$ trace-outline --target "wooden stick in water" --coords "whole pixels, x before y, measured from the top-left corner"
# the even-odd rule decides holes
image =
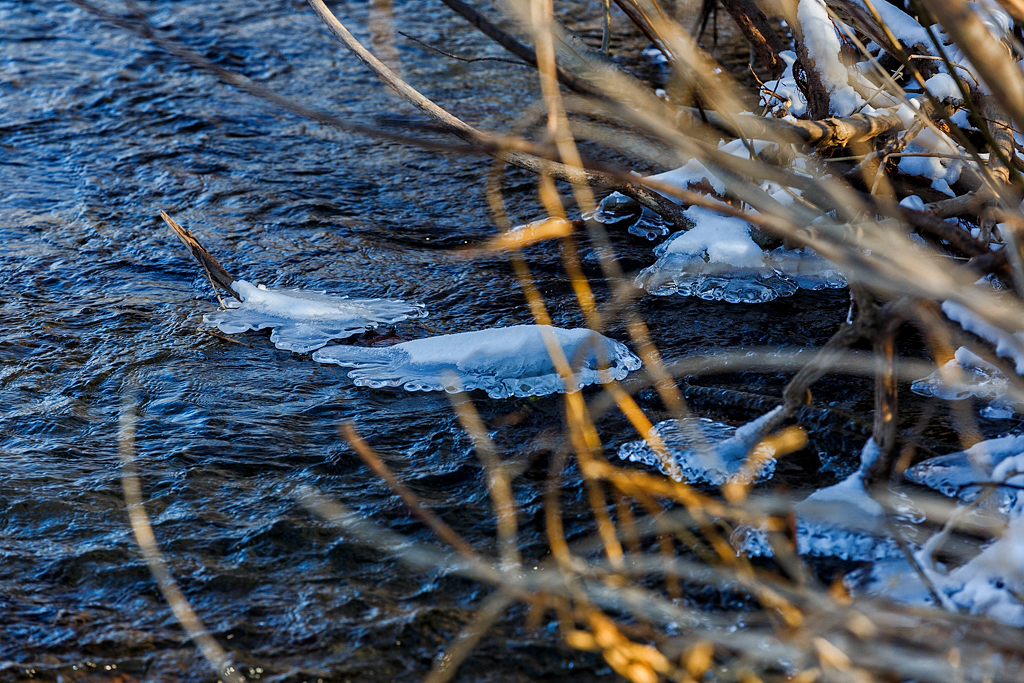
[[[168,215],[165,211],[161,210],[160,215],[164,221],[175,233],[179,239],[204,268],[213,283],[220,286],[234,298],[241,301],[240,297],[230,286],[237,279],[226,271],[226,270],[198,241],[190,231],[185,229]]]

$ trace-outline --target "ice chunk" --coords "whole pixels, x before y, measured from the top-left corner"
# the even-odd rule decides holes
[[[816,289],[846,287],[846,279],[826,260],[809,251],[777,249],[767,255],[750,236],[751,225],[740,218],[724,216],[700,207],[691,206],[683,213],[695,222],[695,227],[689,231],[677,233],[654,250],[659,260],[638,274],[635,284],[652,294],[661,296],[675,294],[736,303],[760,303],[791,295],[799,288]]]
[[[408,391],[449,391],[483,389],[492,398],[539,396],[565,391],[565,386],[549,355],[545,337],[561,346],[572,367],[577,388],[612,379],[620,380],[641,365],[641,361],[622,344],[588,329],[563,329],[540,325],[522,325],[426,338],[381,348],[373,348],[338,345],[325,347],[313,354],[313,360],[353,368],[347,375],[358,385],[374,388],[403,386]]]
[[[765,480],[771,477],[775,470],[774,449],[767,445],[758,446],[760,452],[750,453],[760,438],[759,431],[763,424],[773,418],[782,408],[776,408],[760,418],[738,428],[705,418],[686,418],[682,421],[666,420],[655,425],[653,430],[662,440],[679,467],[679,471],[670,472],[652,448],[643,440],[624,443],[617,453],[621,459],[645,464],[659,469],[665,474],[690,483],[707,483],[718,486],[735,476],[742,483]],[[748,472],[742,468],[748,460],[748,454],[751,454],[750,462],[758,464],[755,471]]]
[[[694,296],[702,299],[732,303],[760,303],[791,295],[798,289],[795,282],[771,269],[740,269],[727,265],[705,262],[700,255],[668,254],[659,259],[654,265],[641,271],[635,283],[653,295],[662,296],[677,294],[684,296]]]
[[[1020,437],[1007,437],[980,444],[964,453],[954,455],[963,456],[986,444],[976,452],[979,461],[1005,456],[994,467],[989,478],[979,474],[984,465],[971,472],[975,481],[987,480],[1010,485],[1000,488],[1014,495],[1000,511],[1008,522],[1000,537],[967,562],[950,571],[935,559],[945,534],[936,534],[914,554],[917,567],[912,567],[906,562],[892,562],[872,569],[863,589],[870,594],[883,594],[892,599],[911,604],[934,604],[931,592],[921,580],[919,572],[925,575],[943,607],[950,610],[963,610],[975,615],[984,615],[1014,626],[1024,626],[1024,607],[1020,597],[1024,592],[1024,518],[1021,502],[1015,494],[1024,482],[1024,456]],[[971,521],[991,524],[998,519],[990,516],[986,520],[977,510],[961,506],[957,512],[974,516]]]
[[[329,296],[322,292],[295,290],[271,290],[262,285],[257,286],[243,280],[237,280],[230,285],[243,301],[228,300],[228,309],[204,315],[204,322],[215,325],[226,334],[235,334],[250,330],[273,328],[271,340],[278,348],[305,354],[326,345],[330,340],[350,337],[381,325],[393,324],[403,320],[423,317],[427,314],[423,305],[396,300],[370,299],[350,299],[346,297]]]
[[[971,501],[977,498],[983,489],[970,485],[990,481],[1003,481],[1006,476],[998,476],[1008,471],[1003,465],[1007,462],[1015,463],[1024,453],[1024,436],[1009,436],[980,442],[966,450],[925,460],[907,470],[905,477],[910,481],[936,490],[947,496],[960,498],[966,501]],[[1003,487],[997,497],[1001,508],[1008,509],[1016,505],[1018,498],[1016,489]]]
[[[900,548],[891,536],[883,507],[866,492],[863,480],[864,472],[878,455],[878,449],[873,440],[869,440],[861,452],[861,468],[839,483],[815,492],[794,506],[797,522],[797,550],[799,554],[832,557],[854,561],[878,560],[901,556]],[[737,531],[738,544],[750,555],[772,555],[773,551],[763,530],[747,528]]]
[[[642,207],[640,216],[634,223],[629,226],[628,233],[651,240],[668,235],[670,231],[670,224],[659,215],[646,207]]]
[[[769,253],[766,263],[779,273],[793,280],[800,288],[810,290],[836,289],[846,287],[848,283],[846,277],[827,260],[808,248],[788,250],[781,246]]]
[[[617,225],[629,220],[628,233],[651,240],[667,235],[670,231],[670,224],[655,212],[645,207],[640,206],[636,201],[618,192],[614,192],[605,198],[599,205],[593,216],[594,220],[605,224]]]
[[[929,376],[913,382],[911,386],[912,391],[922,396],[932,396],[948,400],[963,400],[974,396],[991,402],[982,411],[983,416],[993,418],[1011,418],[1018,403],[1013,394],[1013,390],[1008,379],[994,366],[982,359],[965,347],[960,347],[954,354],[954,358]]]
[[[627,220],[634,220],[639,216],[640,206],[635,200],[617,191],[610,194],[601,201],[592,217],[599,222],[606,224],[614,225]],[[584,215],[584,219],[589,219],[589,215]]]
[[[907,470],[904,477],[913,482],[934,489],[947,496],[954,497],[960,496],[969,500],[977,497],[979,490],[977,486],[970,486],[986,479],[984,469],[976,466],[964,452],[950,454],[931,458]]]

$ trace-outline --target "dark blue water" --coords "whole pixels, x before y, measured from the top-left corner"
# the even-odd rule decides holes
[[[355,388],[342,371],[272,347],[265,333],[247,335],[251,348],[217,340],[196,330],[215,303],[204,277],[156,215],[163,208],[194,231],[231,272],[248,280],[363,297],[395,297],[424,302],[432,316],[398,326],[396,337],[409,338],[531,321],[510,266],[502,258],[468,261],[451,248],[494,235],[483,188],[490,161],[431,152],[346,134],[286,115],[178,62],[146,42],[63,3],[0,0],[0,453],[0,679],[91,680],[210,680],[212,675],[172,617],[137,549],[123,508],[116,423],[124,394],[139,396],[138,464],[155,534],[181,586],[213,634],[241,662],[284,680],[413,680],[422,675],[490,589],[445,576],[410,572],[393,559],[351,541],[302,509],[292,495],[297,485],[312,485],[377,522],[422,540],[431,538],[338,435],[338,424],[350,420],[425,503],[481,548],[493,548],[493,523],[481,468],[445,396]],[[282,94],[361,122],[417,115],[381,86],[330,37],[304,3],[263,0],[244,3],[156,2],[145,5],[164,34]],[[500,51],[436,2],[401,0],[388,30],[386,3],[334,2],[337,14],[425,93],[477,126],[505,131],[536,98],[534,77],[525,69],[496,62],[458,63],[427,52],[393,32],[397,29],[461,55],[501,55]],[[845,292],[799,295],[768,306],[746,307],[670,298],[640,303],[667,359],[723,347],[821,344],[845,315]],[[526,556],[545,554],[539,500],[547,458],[562,426],[560,398],[502,402],[475,397],[505,457],[530,464],[517,485]],[[551,630],[525,631],[518,607],[466,665],[462,680],[593,680],[612,676],[599,660],[565,650]],[[583,325],[553,249],[527,253],[558,325]],[[540,216],[531,178],[512,172],[508,206],[523,221]],[[591,529],[571,470],[564,495],[571,535]],[[650,265],[650,243],[613,235],[627,269]],[[747,420],[756,408],[721,408],[724,394],[714,387],[697,405],[720,407],[717,417]],[[748,376],[723,388],[776,397],[783,383],[777,378],[752,387]],[[620,418],[599,425],[610,446],[635,437]],[[618,322],[608,334],[627,340]]]

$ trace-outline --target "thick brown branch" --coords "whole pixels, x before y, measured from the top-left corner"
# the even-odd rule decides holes
[[[637,3],[632,0],[615,0],[616,4],[629,18],[640,31],[644,34],[647,39],[665,53],[667,58],[673,59],[673,55],[667,49],[665,42],[659,34],[652,22],[646,15],[642,8]]]
[[[781,40],[769,23],[765,14],[750,0],[722,0],[723,5],[733,19],[757,54],[762,63],[766,66],[773,77],[777,78],[785,69],[785,62],[778,56],[785,48]]]
[[[898,389],[895,371],[895,336],[903,317],[897,315],[887,320],[880,320],[879,328],[873,341],[873,347],[876,365],[875,386],[875,407],[872,436],[879,453],[875,461],[870,465],[865,473],[865,485],[869,486],[876,482],[880,482],[889,471],[893,452],[895,447],[898,423]]]
[[[894,109],[872,115],[858,114],[841,118],[827,116],[819,120],[783,120],[765,117],[747,116],[738,116],[727,119],[712,111],[705,110],[704,114],[709,124],[718,129],[750,139],[781,139],[789,138],[819,147],[839,147],[873,139],[903,130],[905,125]],[[694,108],[678,107],[677,127],[691,126],[702,118],[700,112]],[[922,99],[920,110],[923,115],[933,117],[935,110],[931,103]]]
[[[989,169],[995,179],[1004,184],[1009,183],[1011,170],[1006,164],[1014,157],[1014,148],[1013,129],[1008,118],[991,97],[985,97],[982,103],[981,112],[988,125],[991,137],[996,147],[989,156]]]
[[[972,237],[966,230],[947,222],[941,218],[932,214],[903,207],[900,211],[900,216],[917,231],[948,243],[953,248],[969,256],[979,256],[990,252],[986,245]]]

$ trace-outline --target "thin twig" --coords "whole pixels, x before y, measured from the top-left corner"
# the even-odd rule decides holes
[[[196,327],[197,331],[214,337],[226,341],[247,347],[252,348],[252,344],[247,343],[223,334],[200,327]]]
[[[469,63],[488,61],[500,62],[524,67],[533,68],[532,64],[519,60],[513,60],[505,58],[493,57],[485,57],[467,58],[444,51],[402,31],[397,31],[398,34],[419,44],[437,54],[459,61]]]
[[[396,492],[411,511],[433,530],[440,538],[464,555],[473,558],[478,557],[477,552],[450,527],[432,512],[421,505],[417,497],[397,479],[387,466],[360,436],[352,423],[346,422],[341,425],[340,430],[342,434],[368,466]]]

